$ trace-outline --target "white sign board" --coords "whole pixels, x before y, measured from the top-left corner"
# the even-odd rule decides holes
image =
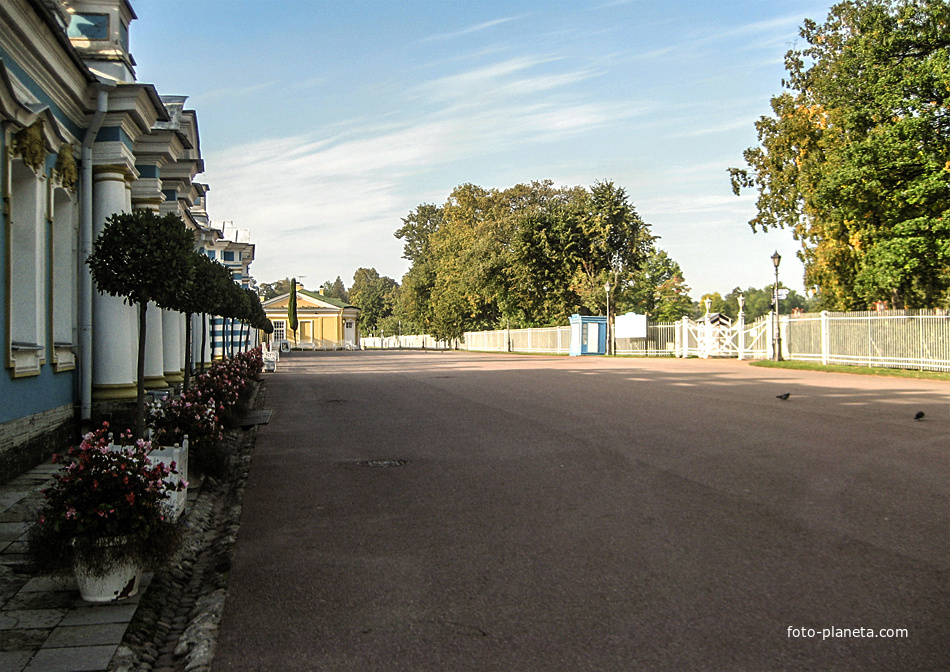
[[[633,338],[635,339],[647,337],[647,316],[634,313],[629,313],[615,316],[615,338]]]
[[[787,288],[779,288],[777,294],[778,292],[778,298],[781,300],[787,299],[790,290]]]

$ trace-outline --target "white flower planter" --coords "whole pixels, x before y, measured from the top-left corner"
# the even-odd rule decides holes
[[[98,603],[109,602],[134,596],[138,592],[141,575],[141,569],[133,562],[125,558],[117,558],[102,575],[98,575],[92,571],[84,561],[81,553],[77,553],[74,563],[74,574],[82,599],[88,602]],[[98,543],[104,546],[119,547],[125,542],[123,537],[104,539]]]
[[[148,456],[153,464],[162,463],[169,467],[174,462],[178,473],[169,476],[166,480],[169,484],[176,484],[183,481],[187,484],[188,470],[188,438],[186,434],[180,447],[177,443],[173,446],[160,446],[153,449]],[[187,499],[187,486],[181,490],[168,493],[169,497],[167,503],[171,513],[171,519],[177,521],[185,507]]]

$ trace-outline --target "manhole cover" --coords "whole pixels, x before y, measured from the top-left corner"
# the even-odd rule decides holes
[[[384,468],[399,467],[407,465],[409,461],[405,459],[377,459],[373,460],[362,460],[355,463],[357,466],[374,468]]]

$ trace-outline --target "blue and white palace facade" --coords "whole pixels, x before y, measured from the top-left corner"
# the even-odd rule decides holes
[[[135,62],[129,50],[129,26],[137,18],[129,0],[1,0],[0,5],[0,263],[0,328],[6,373],[0,375],[0,480],[66,446],[95,408],[135,398],[137,325],[134,309],[119,299],[95,292],[84,261],[108,217],[117,212],[141,209],[178,214],[196,234],[196,248],[232,266],[239,281],[247,285],[254,249],[246,235],[210,223],[205,207],[209,186],[195,180],[204,170],[195,111],[187,108],[185,96],[162,96],[153,85],[135,81]],[[152,309],[148,313],[145,383],[148,388],[163,388],[183,381],[186,318],[180,313]],[[200,339],[200,320],[192,331]]]

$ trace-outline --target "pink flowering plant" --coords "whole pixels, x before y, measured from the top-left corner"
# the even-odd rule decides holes
[[[79,446],[73,447],[64,455],[54,455],[53,462],[63,465],[51,487],[44,491],[45,500],[38,522],[30,529],[29,553],[38,570],[48,573],[66,573],[70,571],[76,554],[82,554],[84,561],[98,573],[104,572],[117,554],[133,560],[143,568],[155,568],[178,550],[179,528],[169,517],[168,493],[188,487],[186,483],[168,478],[177,473],[175,464],[152,463],[148,456],[151,446],[149,441],[131,441],[131,432],[120,434],[118,447],[111,446],[108,422],[99,429],[86,435]],[[122,547],[103,546],[102,539],[124,538]]]
[[[249,382],[261,371],[263,364],[261,349],[257,348],[226,360],[218,361],[207,371],[195,377],[190,388],[177,398],[158,403],[151,410],[149,425],[153,431],[152,440],[159,445],[181,444],[188,437],[190,463],[198,472],[217,477],[223,476],[227,468],[227,457],[222,446],[226,427],[235,427],[241,412],[241,404],[250,390]]]

